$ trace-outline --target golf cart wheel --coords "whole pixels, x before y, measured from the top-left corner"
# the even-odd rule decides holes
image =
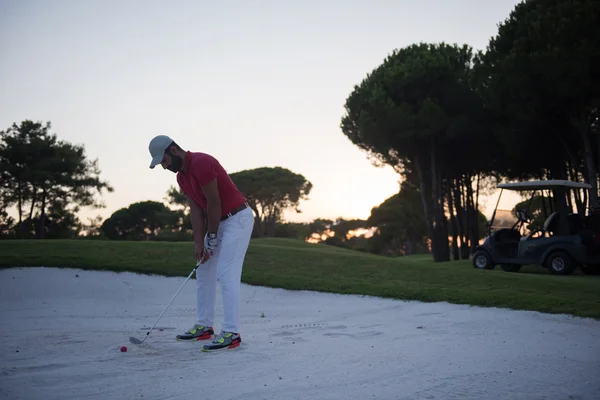
[[[509,272],[519,272],[520,268],[521,270],[522,265],[514,264],[501,264],[501,267],[504,271]]]
[[[488,270],[494,269],[494,264],[493,266],[492,260],[488,252],[483,250],[480,250],[475,252],[472,258],[473,267],[479,269],[490,269]]]
[[[545,263],[546,268],[553,274],[560,275],[568,275],[572,273],[575,269],[575,264],[572,259],[567,253],[560,251],[551,254],[547,259]]]

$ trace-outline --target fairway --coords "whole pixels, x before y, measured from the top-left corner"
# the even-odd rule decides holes
[[[429,255],[391,258],[334,247],[288,239],[253,239],[249,248],[241,281],[247,284],[295,290],[307,290],[346,294],[353,294],[429,302],[444,302],[545,312],[600,319],[600,277],[575,274],[571,276],[553,276],[540,267],[530,266],[517,273],[508,273],[498,269],[493,271],[473,269],[469,260],[435,264]],[[0,241],[0,267],[26,266],[62,267],[187,277],[194,265],[193,246],[189,243],[105,241],[87,240],[53,240],[10,241]]]

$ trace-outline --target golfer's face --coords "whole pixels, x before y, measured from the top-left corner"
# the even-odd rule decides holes
[[[165,153],[162,160],[161,165],[163,168],[164,169],[168,169],[168,167],[172,165],[172,160],[171,156],[167,153]]]
[[[161,164],[163,168],[171,171],[175,173],[179,171],[182,165],[182,160],[179,156],[171,154],[167,152],[163,157]]]

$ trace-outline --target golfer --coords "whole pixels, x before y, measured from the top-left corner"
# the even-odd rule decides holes
[[[160,164],[164,168],[176,173],[177,181],[190,206],[196,257],[200,263],[196,271],[197,289],[197,316],[195,325],[185,333],[177,336],[178,341],[193,341],[213,339],[211,343],[203,346],[204,351],[235,348],[241,345],[240,324],[240,292],[242,268],[254,225],[254,215],[244,195],[239,191],[217,159],[207,153],[185,151],[168,136],[160,135],[150,140],[149,149],[152,160],[150,164],[151,169]],[[217,280],[220,284],[224,310],[224,318],[221,333],[213,338]]]

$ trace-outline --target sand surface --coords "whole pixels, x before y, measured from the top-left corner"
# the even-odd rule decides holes
[[[129,336],[143,337],[186,278],[170,278],[122,273],[43,268],[0,270],[0,399],[212,399],[280,399],[507,399],[600,399],[600,322],[572,317],[436,303],[407,302],[375,298],[242,286],[243,347],[232,351],[202,353],[199,344],[175,342],[174,335],[190,327],[194,320],[195,280],[190,280],[142,346],[129,343]],[[220,328],[222,310],[219,290],[216,329]],[[119,350],[122,345],[129,347],[125,354]]]

